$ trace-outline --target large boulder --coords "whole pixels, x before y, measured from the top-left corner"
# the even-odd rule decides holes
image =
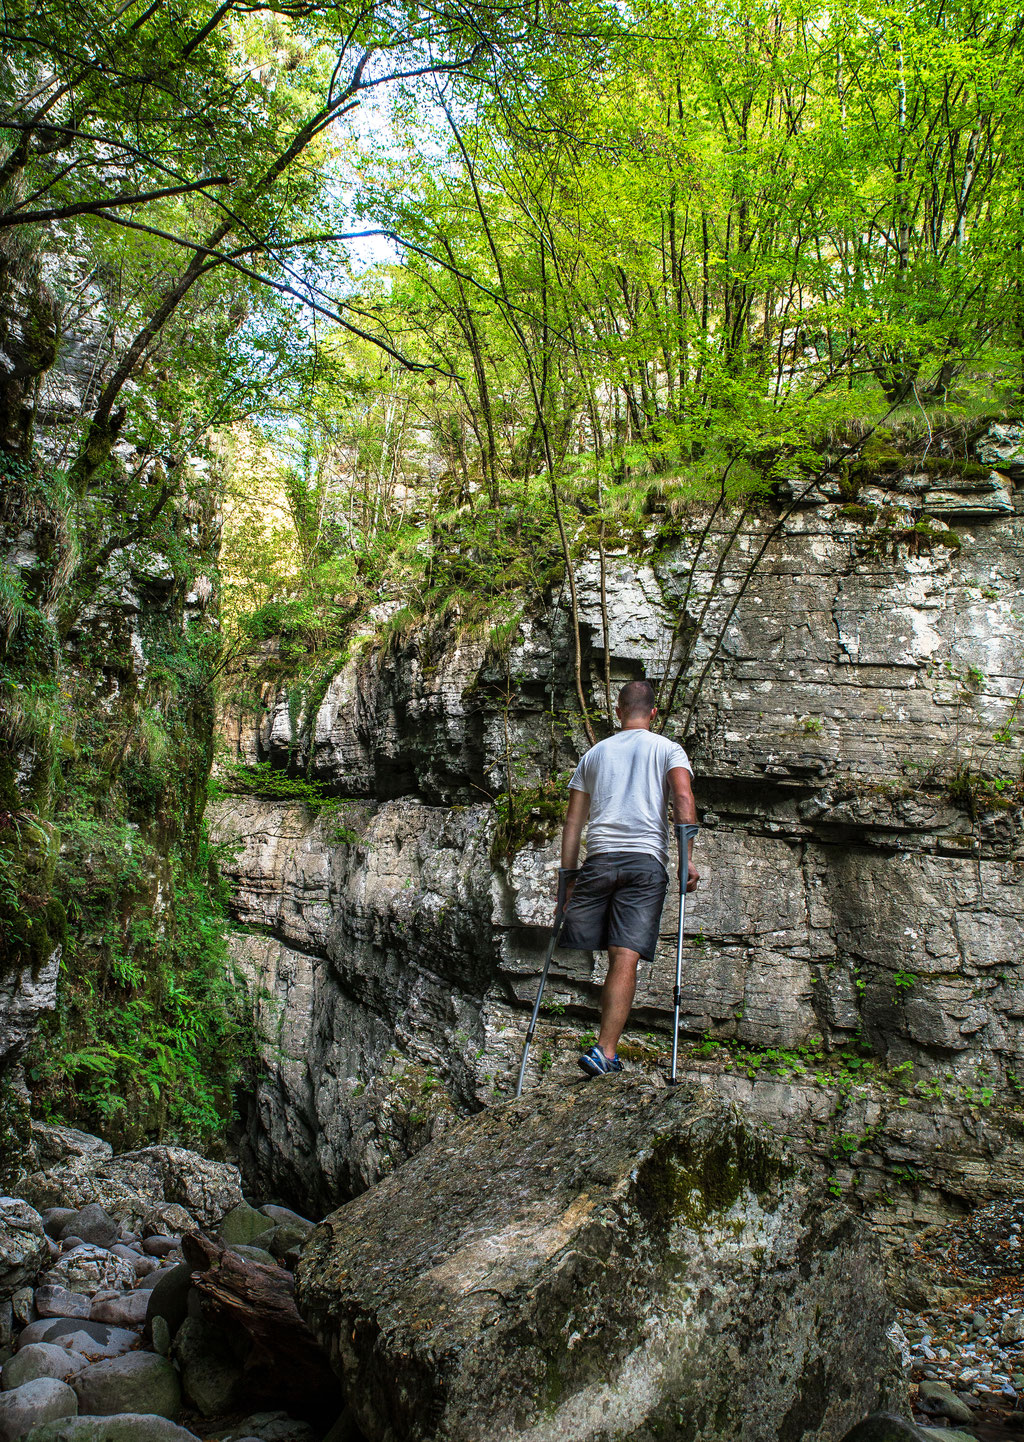
[[[0,1196],[0,1302],[6,1301],[18,1290],[34,1281],[49,1260],[50,1251],[40,1215],[33,1207],[19,1198]]]
[[[86,1155],[73,1158],[62,1164],[26,1175],[19,1183],[19,1192],[42,1211],[59,1210],[69,1216],[90,1203],[98,1203],[117,1221],[132,1228],[152,1205],[152,1199],[143,1198],[119,1179],[108,1177],[105,1173],[111,1163],[103,1157]]]
[[[112,1158],[90,1152],[72,1157],[58,1166],[32,1173],[19,1184],[19,1192],[39,1208],[72,1205],[77,1209],[97,1203],[113,1218],[132,1227],[141,1226],[155,1208],[175,1202],[202,1226],[215,1229],[227,1212],[243,1201],[238,1169],[230,1164],[208,1160],[185,1148],[156,1146]]]
[[[187,1149],[169,1146],[155,1146],[114,1158],[107,1166],[108,1174],[143,1195],[151,1197],[153,1202],[177,1203],[204,1228],[216,1227],[228,1211],[243,1201],[239,1169],[229,1163],[213,1161]]]
[[[695,1087],[668,1088],[649,1078],[621,1077],[561,1089],[545,1088],[469,1119],[319,1225],[299,1262],[297,1296],[301,1310],[330,1355],[368,1442],[475,1442],[486,1436],[509,1442],[639,1442],[653,1437],[701,1442],[830,1442],[868,1412],[899,1409],[905,1384],[887,1332],[893,1321],[876,1246],[862,1224],[830,1197],[823,1177],[803,1175],[729,1103]]]
[[[112,1148],[109,1143],[96,1136],[71,1127],[47,1124],[37,1120],[31,1120],[31,1154],[36,1170],[46,1170],[78,1158],[87,1157],[100,1160],[112,1157]]]

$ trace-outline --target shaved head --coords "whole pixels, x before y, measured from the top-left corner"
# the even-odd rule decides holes
[[[656,699],[654,688],[647,680],[634,680],[625,684],[621,689],[618,696],[618,704],[622,718],[626,720],[649,716],[655,707]]]

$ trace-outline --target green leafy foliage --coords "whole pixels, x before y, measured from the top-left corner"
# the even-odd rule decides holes
[[[192,865],[179,855],[161,857],[121,823],[99,823],[85,812],[64,820],[68,851],[59,883],[67,896],[76,895],[72,919],[74,938],[64,965],[58,1013],[44,1024],[29,1060],[28,1073],[36,1101],[45,1115],[99,1130],[123,1148],[157,1137],[203,1146],[218,1136],[232,1113],[232,1087],[253,1050],[251,1034],[234,992],[227,948],[226,887],[216,874],[214,855],[204,841]],[[149,893],[155,872],[161,876],[161,913],[147,916],[132,900]]]
[[[492,842],[492,858],[497,862],[510,859],[515,853],[531,843],[542,843],[551,837],[564,820],[568,797],[565,777],[557,777],[535,786],[512,787],[498,796],[494,803],[497,820]]]
[[[1016,17],[1006,4],[987,11],[920,0],[905,8],[742,4],[633,7],[599,30],[600,66],[552,60],[489,95],[454,83],[450,92],[395,90],[390,114],[344,158],[364,220],[399,238],[397,258],[358,275],[354,301],[369,332],[427,370],[403,373],[359,342],[328,336],[308,391],[280,417],[233,437],[235,483],[264,478],[277,504],[260,506],[247,551],[276,561],[254,571],[229,520],[227,562],[240,631],[253,609],[244,593],[251,577],[302,614],[305,635],[348,593],[347,634],[376,622],[390,641],[448,605],[484,624],[506,599],[565,584],[577,673],[565,679],[591,732],[574,569],[583,556],[687,542],[696,552],[659,709],[689,719],[712,658],[695,673],[693,648],[724,570],[749,583],[761,551],[742,542],[771,502],[785,508],[836,475],[868,554],[944,557],[961,538],[916,507],[861,506],[857,493],[868,477],[894,481],[907,456],[926,474],[973,474],[967,443],[979,418],[1016,407],[1024,350],[1018,275],[1022,207],[1010,177],[1023,139],[1024,60]]]
[[[75,582],[68,534],[75,508],[64,479],[15,461],[0,510],[8,536],[30,527],[41,556],[37,565],[3,569],[4,626],[0,627],[0,862],[0,968],[38,971],[61,951],[57,1014],[44,1020],[25,1060],[37,1110],[105,1134],[122,1147],[161,1137],[207,1145],[221,1133],[232,1112],[232,1086],[252,1049],[252,1028],[236,1007],[228,968],[226,894],[202,828],[212,715],[211,673],[218,642],[208,619],[186,616],[186,597],[202,563],[200,515],[193,510],[191,547],[159,527],[131,556],[136,586],[152,588],[137,612],[120,604],[120,592],[105,581],[91,589],[95,620],[69,638],[60,620],[66,592]]]
[[[104,715],[86,709],[79,694],[78,724],[65,761],[52,828],[60,843],[52,880],[54,898],[66,919],[58,1011],[42,1028],[27,1068],[37,1102],[47,1114],[96,1128],[127,1147],[157,1136],[204,1143],[221,1130],[231,1111],[231,1088],[252,1040],[233,1000],[227,949],[226,886],[218,876],[215,854],[197,829],[209,753],[201,734],[191,734],[168,703]],[[149,692],[195,687],[195,647],[186,643],[174,651],[165,644],[155,649]]]

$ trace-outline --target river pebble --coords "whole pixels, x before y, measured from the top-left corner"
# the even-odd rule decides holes
[[[7,1198],[5,1215],[17,1240],[29,1240],[5,1259],[6,1308],[0,1307],[0,1442],[21,1442],[38,1423],[38,1442],[191,1442],[237,1420],[245,1395],[211,1399],[203,1418],[188,1408],[195,1399],[187,1390],[183,1404],[179,1374],[189,1313],[197,1298],[181,1246],[182,1233],[198,1229],[191,1211],[158,1193],[159,1179],[153,1182],[153,1200],[138,1222],[138,1207],[126,1224],[97,1201],[76,1207],[54,1206],[41,1214],[19,1198]],[[273,1267],[295,1264],[300,1244],[315,1224],[289,1209],[269,1203],[265,1212],[237,1200],[238,1188],[223,1188],[235,1227],[274,1246],[274,1253],[243,1242],[236,1247]],[[315,1442],[313,1429],[282,1411],[248,1415],[240,1430],[260,1442]],[[206,1331],[231,1357],[239,1382],[243,1376],[241,1356],[251,1344],[232,1326],[210,1324]],[[210,1162],[182,1151],[199,1178],[193,1191],[200,1209],[206,1205],[204,1188]],[[282,1396],[294,1400],[289,1373],[282,1371]],[[194,1365],[188,1375],[193,1394],[198,1384]],[[173,1424],[183,1413],[186,1429]]]

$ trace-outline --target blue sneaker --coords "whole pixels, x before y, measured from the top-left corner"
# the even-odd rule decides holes
[[[590,1050],[579,1056],[578,1063],[581,1069],[589,1076],[598,1076],[622,1071],[622,1065],[616,1054],[610,1061],[596,1043]]]

